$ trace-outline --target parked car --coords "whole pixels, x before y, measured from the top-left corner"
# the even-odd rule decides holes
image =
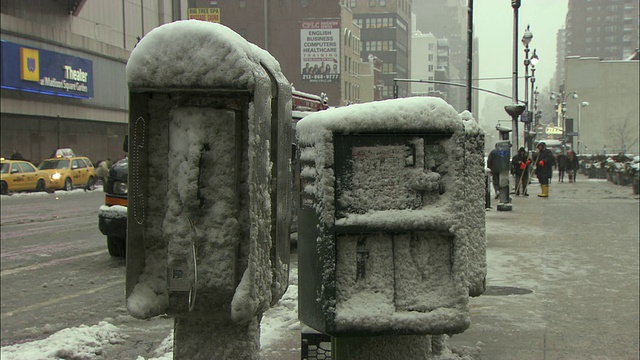
[[[107,236],[107,247],[109,254],[113,257],[124,257],[126,254],[126,247],[128,188],[128,159],[125,158],[113,164],[109,171],[106,183],[104,184],[105,200],[105,204],[100,206],[98,214],[99,222],[99,229],[103,235]]]
[[[1,167],[0,193],[3,195],[7,195],[11,192],[26,191],[44,191],[47,187],[48,175],[43,172],[38,170],[33,164],[25,160],[9,160],[2,158],[0,159]]]
[[[81,187],[88,188],[93,185],[95,178],[95,170],[93,164],[88,158],[84,157],[72,156],[74,157],[61,157],[46,159],[39,165],[38,169],[42,172],[46,173],[50,181],[48,188],[50,190],[64,190],[69,191],[76,187]]]

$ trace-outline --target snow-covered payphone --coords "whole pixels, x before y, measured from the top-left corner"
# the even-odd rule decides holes
[[[317,330],[337,337],[412,334],[447,334],[463,332],[469,325],[468,296],[481,294],[485,287],[486,266],[483,149],[485,136],[469,112],[458,114],[450,105],[438,98],[415,97],[362,104],[328,110],[307,116],[297,124],[296,135],[300,149],[300,190],[298,226],[299,288],[299,317],[302,322]]]
[[[198,354],[219,355],[234,353],[240,358],[254,358],[259,346],[259,333],[250,328],[259,326],[259,316],[282,296],[288,285],[290,235],[291,171],[291,87],[274,58],[229,29],[219,24],[190,20],[176,22],[158,27],[145,36],[133,51],[127,65],[127,75],[130,92],[130,128],[129,193],[126,292],[128,310],[134,317],[147,318],[167,312],[176,318],[174,358],[200,358]]]

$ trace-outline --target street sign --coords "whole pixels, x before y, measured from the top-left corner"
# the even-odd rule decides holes
[[[531,112],[529,111],[524,111],[521,115],[520,120],[521,122],[526,123],[531,122],[532,118],[531,117]]]
[[[566,136],[577,136],[579,135],[578,132],[568,132],[567,131]]]

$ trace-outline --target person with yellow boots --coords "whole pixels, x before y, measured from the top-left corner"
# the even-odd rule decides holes
[[[541,194],[537,195],[540,197],[549,197],[549,185],[552,174],[553,166],[555,162],[555,158],[551,150],[547,149],[545,142],[540,142],[537,146],[538,153],[535,171],[537,177],[541,186]]]

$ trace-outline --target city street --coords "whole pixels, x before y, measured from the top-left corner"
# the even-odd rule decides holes
[[[551,183],[550,199],[538,199],[539,187],[535,183],[529,186],[530,197],[513,197],[513,212],[497,212],[494,204],[486,213],[488,278],[486,294],[470,300],[471,328],[448,339],[448,348],[473,360],[638,359],[639,338],[638,287],[639,196],[632,194],[631,187],[618,186],[604,180],[588,179],[580,174],[577,183]],[[97,210],[102,201],[103,192],[98,190],[86,193],[79,191],[67,194],[2,197],[2,346],[44,339],[57,331],[82,325],[93,326],[104,320],[116,326],[123,338],[90,358],[103,359],[150,359],[163,356],[156,351],[171,332],[173,319],[159,317],[144,321],[130,317],[124,306],[124,261],[108,257],[104,238],[97,228]],[[300,358],[300,328],[297,322],[297,306],[293,298],[284,300],[264,316],[262,325],[263,359],[291,360]],[[289,296],[297,296],[297,276],[292,275]],[[293,253],[292,272],[297,272],[297,261]]]
[[[156,318],[152,321],[140,321],[129,316],[125,307],[124,285],[125,259],[111,258],[107,252],[106,239],[99,231],[97,214],[99,206],[104,202],[104,192],[99,188],[93,191],[74,190],[70,193],[59,191],[54,194],[39,193],[2,196],[1,207],[1,316],[2,346],[42,339],[62,329],[85,325],[90,326],[106,320],[124,330],[133,344],[144,343],[136,352],[146,356],[145,349],[153,350],[169,334],[172,323],[171,319]],[[111,351],[109,358],[116,355]],[[133,355],[125,357],[135,359]]]

